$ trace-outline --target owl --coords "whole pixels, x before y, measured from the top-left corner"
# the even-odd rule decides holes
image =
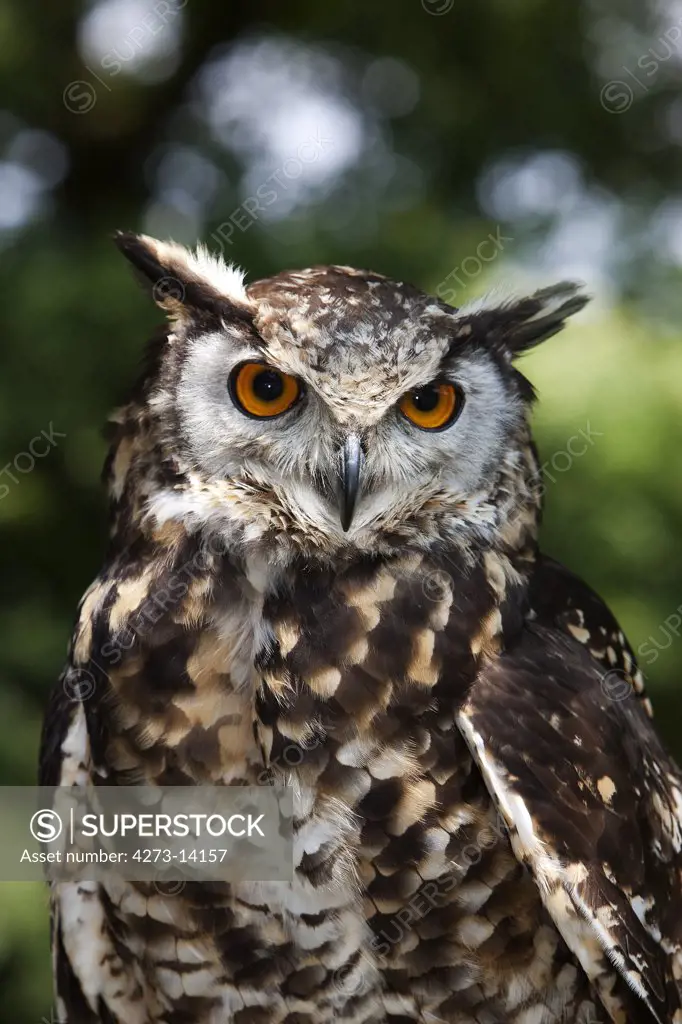
[[[525,297],[455,309],[402,282],[345,266],[320,266],[245,284],[241,273],[205,250],[123,233],[116,242],[169,320],[148,349],[145,367],[128,403],[114,415],[106,473],[112,529],[103,568],[82,599],[64,673],[52,696],[43,731],[40,777],[42,785],[288,785],[295,795],[293,881],[189,883],[177,894],[118,878],[52,884],[52,945],[58,1014],[69,1024],[523,1024],[682,1021],[682,784],[679,771],[658,740],[632,651],[611,612],[586,584],[539,550],[537,538],[544,487],[528,419],[535,394],[513,359],[558,332],[586,300],[578,285],[562,283]]]

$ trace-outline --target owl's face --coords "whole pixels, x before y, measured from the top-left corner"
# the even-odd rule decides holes
[[[292,339],[291,328],[280,321],[265,345],[251,332],[227,328],[197,335],[190,346],[177,383],[176,399],[182,440],[191,463],[203,479],[242,482],[274,493],[294,528],[321,532],[337,544],[357,544],[388,528],[398,530],[433,500],[454,511],[457,504],[487,495],[498,467],[511,451],[524,415],[523,403],[513,383],[485,351],[448,354],[444,332],[413,358],[406,358],[400,345],[411,336],[414,324],[406,323],[402,339],[389,331],[377,331],[367,350],[360,341],[364,329],[348,331],[343,350],[329,338],[329,358],[322,362],[309,334]]]
[[[368,550],[437,538],[446,529],[464,536],[493,527],[499,491],[519,475],[531,389],[510,364],[515,348],[524,348],[555,331],[584,300],[566,285],[495,310],[457,311],[409,286],[348,268],[326,267],[279,275],[244,288],[238,274],[206,256],[148,239],[123,236],[120,247],[153,282],[165,281],[157,298],[175,322],[148,393],[150,406],[164,421],[164,439],[185,474],[187,486],[151,495],[148,508],[158,521],[181,518],[190,530],[203,529],[248,543],[267,537],[283,547],[291,542],[329,552],[349,547]]]

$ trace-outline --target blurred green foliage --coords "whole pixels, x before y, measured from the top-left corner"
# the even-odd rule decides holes
[[[248,269],[250,279],[287,267],[332,262],[370,266],[461,302],[504,280],[520,287],[578,274],[596,296],[595,308],[522,363],[541,394],[536,426],[548,473],[544,546],[593,584],[614,607],[635,647],[648,643],[644,664],[662,733],[682,757],[677,681],[682,667],[682,644],[670,623],[682,601],[679,534],[682,523],[682,351],[679,324],[682,247],[680,54],[663,40],[678,16],[673,5],[593,0],[561,5],[547,0],[402,0],[390,6],[350,0],[342,5],[266,0],[216,5],[207,0],[68,0],[51,6],[28,0],[0,6],[0,207],[1,301],[0,462],[16,477],[0,476],[2,551],[0,621],[0,779],[7,784],[34,781],[42,706],[60,668],[78,599],[100,564],[107,529],[98,477],[106,448],[99,432],[109,410],[124,398],[157,315],[108,241],[114,228],[134,228],[190,243],[199,238]],[[0,885],[0,1020],[29,1024],[51,1019],[46,894],[41,886]],[[45,430],[56,442],[30,467],[30,443]],[[493,260],[481,260],[479,245],[490,234],[503,239]],[[583,429],[592,441],[578,458],[567,445]]]

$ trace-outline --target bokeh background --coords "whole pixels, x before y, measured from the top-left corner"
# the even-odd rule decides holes
[[[682,524],[682,4],[677,0],[477,0],[338,0],[322,3],[305,0],[97,0],[91,3],[4,0],[0,8],[0,525],[2,536],[0,637],[0,782],[19,784],[34,781],[42,706],[62,663],[77,601],[101,562],[106,528],[99,476],[105,449],[100,430],[109,410],[122,400],[159,313],[136,286],[109,237],[119,227],[193,243],[200,238],[257,277],[288,267],[328,261],[367,266],[415,283],[457,305],[491,288],[532,288],[566,275],[584,280],[596,299],[565,333],[523,361],[541,395],[536,428],[546,466],[545,547],[587,578],[613,604],[642,660],[663,734],[681,758],[682,593],[680,531]],[[52,1021],[45,892],[40,885],[0,885],[0,1020],[19,1024]]]

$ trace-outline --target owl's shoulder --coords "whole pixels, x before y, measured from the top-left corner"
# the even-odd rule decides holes
[[[611,700],[622,701],[635,694],[648,717],[652,715],[651,705],[645,692],[644,677],[637,663],[635,654],[614,614],[603,599],[582,579],[557,561],[545,555],[540,555],[529,583],[530,618],[541,626],[554,627],[582,645],[602,669],[601,687]]]

